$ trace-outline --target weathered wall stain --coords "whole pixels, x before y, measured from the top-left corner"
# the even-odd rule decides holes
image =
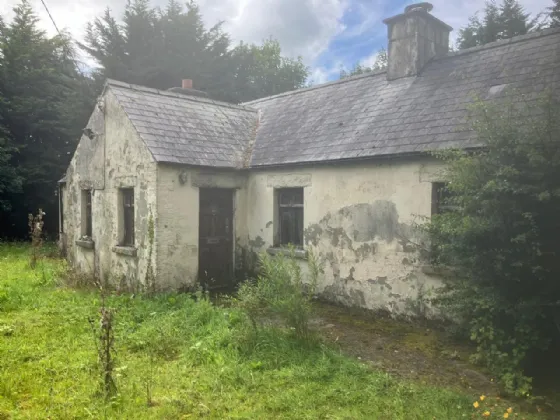
[[[149,213],[156,210],[156,165],[133,129],[130,122],[122,110],[117,104],[113,95],[109,92],[102,99],[104,107],[96,107],[88,123],[93,135],[82,137],[66,173],[67,182],[63,196],[65,213],[64,222],[64,233],[67,246],[67,257],[75,269],[99,278],[105,282],[112,282],[115,286],[135,290],[139,289],[144,278],[147,264],[147,243],[146,238]],[[135,237],[136,257],[115,253],[112,248],[120,244],[122,227],[119,218],[119,188],[134,188],[135,204]],[[92,239],[95,245],[93,249],[87,249],[77,245],[76,241],[82,236],[82,216],[81,189],[92,189]],[[108,169],[113,162],[119,163],[115,167]],[[157,265],[153,260],[153,267],[157,272]],[[158,257],[155,249],[152,258]]]
[[[306,246],[313,249],[320,262],[329,269],[332,280],[324,285],[322,293],[326,298],[351,306],[367,306],[367,296],[376,296],[378,302],[383,302],[383,307],[396,312],[406,311],[411,299],[416,293],[416,279],[409,276],[420,257],[416,243],[422,244],[422,235],[412,225],[400,222],[396,204],[389,200],[377,200],[371,203],[358,203],[329,212],[322,217],[319,222],[310,224],[304,232]],[[398,258],[399,254],[408,256]],[[364,273],[369,276],[364,278]]]
[[[411,238],[419,235],[411,226],[400,222],[395,203],[385,200],[378,200],[373,203],[360,203],[345,207],[333,213],[327,213],[318,223],[310,225],[304,232],[304,237],[307,245],[317,246],[321,241],[327,240],[333,247],[352,250],[355,254],[356,261],[362,261],[376,252],[376,244],[370,241],[378,241],[391,242],[397,239],[405,252],[415,252],[415,248],[409,242]],[[354,242],[361,242],[357,247]]]
[[[249,238],[248,242],[250,247],[256,250],[260,250],[262,248],[267,244],[261,236],[257,236],[253,239]]]
[[[366,306],[366,299],[363,291],[359,289],[348,288],[343,285],[339,283],[334,283],[326,287],[325,287],[322,293],[322,297],[332,302],[340,303],[345,306],[352,307],[362,307]]]

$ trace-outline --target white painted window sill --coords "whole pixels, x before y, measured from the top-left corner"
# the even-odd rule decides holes
[[[306,250],[302,249],[294,249],[279,247],[271,247],[267,249],[267,253],[271,255],[282,255],[287,257],[291,257],[293,252],[294,258],[298,259],[307,260],[308,255]]]
[[[84,238],[83,239],[79,239],[75,241],[75,244],[80,247],[87,249],[94,249],[94,242],[92,239],[88,239]]]
[[[130,246],[114,246],[112,249],[113,252],[117,254],[126,256],[135,257],[137,256],[137,248]]]

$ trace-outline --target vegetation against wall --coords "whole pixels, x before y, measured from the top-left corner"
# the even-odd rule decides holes
[[[257,330],[259,319],[263,317],[277,317],[293,330],[299,338],[307,338],[309,334],[309,321],[311,314],[311,303],[315,293],[319,272],[319,266],[313,254],[309,253],[308,260],[309,274],[305,275],[302,271],[302,266],[294,257],[294,249],[291,249],[291,255],[288,259],[281,255],[273,257],[264,252],[259,256],[258,269],[258,276],[254,279],[250,279],[240,285],[235,302],[237,306],[245,312],[250,320],[255,330]]]
[[[556,99],[548,97],[523,103],[478,104],[473,110],[473,127],[485,149],[475,152],[449,152],[441,155],[448,165],[447,177],[450,196],[446,201],[452,210],[434,217],[427,228],[432,238],[436,260],[440,264],[453,267],[461,279],[449,282],[438,302],[458,321],[478,347],[476,358],[493,370],[508,391],[527,396],[531,389],[530,368],[538,352],[560,343],[560,266],[559,249],[560,224],[557,219],[560,212],[560,107]]]
[[[100,300],[98,291],[70,289],[59,281],[65,270],[62,260],[43,258],[43,273],[29,267],[28,246],[0,244],[0,418],[118,418],[143,419],[166,418],[340,418],[403,419],[425,418],[452,419],[478,417],[487,409],[496,419],[506,413],[510,404],[492,397],[475,409],[472,396],[443,388],[403,381],[343,355],[336,349],[312,337],[303,340],[281,325],[262,328],[255,334],[240,309],[214,306],[203,294],[162,294],[152,297],[127,294],[106,296],[106,305],[115,311],[109,337],[98,329]],[[102,341],[113,346],[117,356],[110,368],[116,385],[109,400],[99,387],[99,357],[95,342]],[[95,321],[96,339],[94,343],[88,317]],[[534,415],[520,413],[519,418],[536,419]],[[85,284],[70,278],[70,284]]]

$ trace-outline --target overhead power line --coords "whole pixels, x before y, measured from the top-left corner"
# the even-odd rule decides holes
[[[40,0],[43,5],[52,23],[56,30],[59,35],[62,35],[53,17],[50,12],[46,3],[45,0]],[[74,56],[73,51],[73,49],[69,46],[68,45],[69,51],[69,55],[75,66],[79,74],[83,76],[83,72],[81,70],[77,61]]]
[[[61,33],[57,25],[46,4],[44,0],[41,0],[42,3],[46,11],[54,26],[59,35],[61,34]]]

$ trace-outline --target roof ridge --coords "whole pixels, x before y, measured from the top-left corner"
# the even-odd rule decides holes
[[[519,35],[511,38],[499,40],[489,43],[453,52],[449,52],[448,54],[434,58],[434,61],[438,61],[458,56],[465,55],[489,49],[497,48],[534,39],[548,36],[560,33],[560,28],[548,28],[542,30],[533,32],[523,35]]]
[[[123,82],[113,79],[107,78],[104,86],[109,86],[120,87],[146,93],[177,98],[183,100],[203,103],[212,104],[223,107],[248,111],[257,112],[256,109],[248,106],[229,103],[224,101],[219,101],[213,99],[187,95],[148,87],[140,85]]]
[[[270,96],[265,97],[247,102],[243,103],[243,105],[251,105],[274,99],[281,97],[294,95],[296,94],[303,93],[327,87],[338,84],[342,84],[368,77],[372,77],[377,76],[381,74],[385,74],[387,70],[377,70],[374,71],[352,76],[337,80],[316,85],[310,87],[297,89],[290,91]]]
[[[465,55],[488,49],[500,47],[533,39],[560,33],[560,28],[549,28],[543,30],[498,41],[454,52],[451,52],[443,56],[434,58],[434,62],[458,56]],[[251,105],[282,97],[293,95],[327,87],[337,84],[347,83],[359,79],[367,77],[371,77],[386,73],[386,70],[379,70],[370,72],[333,81],[306,88],[297,89],[243,103],[243,105]]]

